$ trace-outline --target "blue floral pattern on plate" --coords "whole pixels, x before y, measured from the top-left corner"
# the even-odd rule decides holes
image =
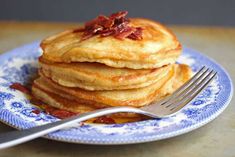
[[[184,63],[190,65],[195,72],[204,65],[208,67],[212,68],[218,72],[218,76],[207,89],[185,108],[180,112],[173,116],[168,118],[148,120],[138,122],[122,124],[105,125],[99,124],[86,124],[82,125],[78,124],[52,133],[45,136],[46,138],[68,142],[91,144],[125,144],[146,142],[169,138],[175,136],[188,132],[206,124],[216,117],[226,108],[230,101],[233,93],[232,82],[229,76],[223,68],[216,63],[205,56],[189,48],[184,48],[183,53],[178,60],[177,63]],[[0,120],[5,123],[13,127],[20,129],[24,129],[52,122],[58,120],[58,119],[43,112],[36,114],[32,112],[36,107],[30,103],[25,95],[18,91],[9,88],[9,85],[14,82],[19,82],[27,85],[34,77],[37,72],[37,57],[40,56],[39,46],[39,42],[34,42],[6,53],[0,56]]]

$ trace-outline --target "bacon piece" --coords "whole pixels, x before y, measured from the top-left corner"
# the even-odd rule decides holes
[[[50,106],[46,106],[45,109],[45,111],[46,113],[61,119],[63,119],[71,117],[76,115],[79,113],[76,113],[60,109],[55,108]]]
[[[35,108],[32,112],[32,113],[39,114],[40,114],[40,110],[36,109]]]
[[[22,92],[26,94],[31,95],[31,93],[29,89],[25,86],[20,83],[16,83],[18,82],[11,84],[10,87],[12,89],[14,89]]]
[[[113,26],[114,22],[114,20],[112,20],[109,18],[103,15],[99,15],[101,16],[98,16],[98,20],[97,23],[104,28],[111,28]]]
[[[114,28],[113,26],[113,30],[115,30],[115,35],[116,35],[122,32],[126,29],[131,28],[128,26],[128,22],[125,22],[117,24],[116,25]]]
[[[106,116],[102,116],[97,118],[92,122],[96,123],[109,124],[114,124],[117,122],[113,121],[115,120],[111,118]]]
[[[135,31],[127,37],[130,39],[135,40],[141,40],[142,38],[142,30],[144,30],[140,27],[137,27]]]
[[[65,110],[57,109],[55,110],[50,114],[58,118],[63,119],[71,117],[77,115],[76,113],[70,112]]]
[[[126,15],[129,13],[126,11],[121,11],[110,15],[109,17],[102,15],[100,15],[94,19],[89,21],[85,23],[85,27],[74,30],[74,33],[79,32],[83,32],[81,39],[81,41],[88,39],[96,35],[100,35],[100,37],[104,37],[111,36],[111,35],[118,39],[123,40],[124,38],[128,38],[134,40],[138,40],[142,39],[142,28],[138,27],[132,27],[128,25],[130,22],[130,20],[126,18]]]
[[[135,32],[135,28],[127,27],[124,29],[119,33],[116,33],[118,34],[114,36],[115,38],[123,40],[121,39],[123,39],[127,37]]]
[[[112,19],[120,19],[125,17],[128,13],[128,11],[119,11],[119,12],[111,14],[110,17]]]
[[[109,35],[114,35],[115,34],[115,30],[114,29],[112,30],[107,30],[109,29],[105,30],[101,31],[101,32],[100,36],[102,37],[111,36]]]

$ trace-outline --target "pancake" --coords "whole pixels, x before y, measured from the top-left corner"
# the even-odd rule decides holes
[[[65,64],[66,63],[53,63],[46,60],[41,57],[39,59],[40,71],[41,75],[43,75],[51,79],[55,82],[63,86],[70,87],[77,87],[88,90],[117,90],[138,88],[145,87],[157,82],[162,78],[166,76],[171,68],[171,65],[165,66],[160,68],[150,69],[140,69],[136,70],[127,68],[114,68],[98,63],[91,63],[81,62]]]
[[[134,18],[130,20],[130,25],[143,28],[143,40],[133,40],[126,38],[122,40],[117,39],[112,36],[102,37],[96,35],[86,40],[81,41],[82,32],[76,32],[73,30],[69,30],[53,36],[47,38],[41,42],[41,48],[43,52],[43,58],[52,62],[61,62],[65,63],[78,62],[96,62],[105,64],[112,67],[121,68],[127,67],[133,69],[151,69],[161,67],[165,65],[172,64],[176,61],[181,52],[182,48],[180,44],[173,33],[164,26],[159,23],[146,19]]]
[[[62,109],[76,113],[83,113],[93,111],[97,109],[97,107],[91,105],[85,104],[80,103],[76,101],[69,100],[59,96],[59,95],[48,92],[45,91],[41,89],[36,87],[37,86],[33,86],[32,88],[33,94],[36,98],[49,105],[57,108]]]
[[[39,88],[36,87],[38,86],[33,86],[32,90],[36,98],[53,107],[55,107],[59,109],[66,110],[74,113],[78,113],[79,114],[93,111],[100,108],[94,107],[96,106],[84,104],[76,101],[72,101],[68,99],[60,97],[61,96],[48,92],[47,92]],[[118,113],[114,114],[108,116],[116,119],[115,120],[115,121],[122,122],[138,121],[142,119],[143,117],[143,116],[138,114],[132,113]],[[91,122],[95,119],[91,119],[90,122]]]
[[[86,104],[93,105],[100,108],[111,106],[130,106],[139,107],[147,105],[154,101],[156,101],[160,99],[166,95],[170,94],[180,86],[186,82],[191,76],[191,68],[186,65],[182,65],[174,64],[169,72],[167,76],[161,79],[157,82],[149,86],[141,88],[135,89],[123,90],[101,91],[89,91],[78,88],[72,88],[61,86],[49,79],[44,76],[42,76],[34,81],[33,87],[36,87],[40,89],[60,96],[61,97],[74,101],[81,102]],[[38,94],[33,92],[34,94],[36,95]]]

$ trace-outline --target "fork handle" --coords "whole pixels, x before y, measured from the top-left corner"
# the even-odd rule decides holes
[[[18,144],[23,143],[42,136],[47,134],[69,126],[72,124],[84,121],[93,118],[97,117],[114,113],[123,112],[132,112],[142,114],[146,114],[146,112],[136,108],[128,107],[110,107],[112,108],[108,108],[96,110],[91,112],[85,113],[62,120],[43,125],[23,130],[20,131],[18,130],[0,134],[0,149],[2,149],[13,146]]]

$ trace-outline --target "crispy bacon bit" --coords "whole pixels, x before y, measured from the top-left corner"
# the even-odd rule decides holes
[[[111,118],[106,116],[101,116],[103,117],[99,117],[97,118],[92,122],[97,123],[110,124],[115,124],[116,123],[114,119]]]
[[[110,18],[113,19],[118,19],[125,18],[125,16],[129,13],[126,11],[119,11],[121,12],[114,13],[110,15]]]
[[[39,114],[40,114],[40,110],[36,109],[35,108],[32,112],[32,113]]]
[[[135,32],[135,28],[130,27],[126,27],[122,30],[118,32],[120,33],[116,33],[115,37],[118,39],[122,39],[121,40],[125,38],[129,38],[129,36]]]
[[[46,113],[61,119],[63,119],[71,117],[77,115],[77,113],[75,113],[68,111],[60,109],[55,108],[53,107],[47,106],[45,109],[45,111]]]
[[[76,113],[70,112],[65,110],[61,110],[57,109],[58,110],[55,110],[50,114],[58,118],[63,119],[71,117],[77,115]]]
[[[11,90],[12,89],[18,90],[26,94],[30,95],[31,93],[29,89],[23,85],[19,83],[15,82],[17,83],[13,83],[12,85],[10,85]]]
[[[142,33],[143,29],[141,27],[137,27],[135,31],[127,37],[130,39],[135,40],[141,40],[142,38]]]
[[[79,32],[83,32],[82,36],[81,41],[84,40],[91,38],[91,37],[96,35],[100,35],[100,37],[113,36],[118,39],[123,40],[124,38],[128,38],[134,40],[140,40],[143,38],[142,35],[142,31],[143,29],[139,27],[135,27],[129,26],[130,20],[127,18],[126,17],[128,13],[127,11],[119,11],[121,12],[114,13],[109,16],[109,17],[102,15],[100,15],[94,19],[85,23],[85,27],[83,28],[79,28],[75,30],[74,29],[74,33]]]

